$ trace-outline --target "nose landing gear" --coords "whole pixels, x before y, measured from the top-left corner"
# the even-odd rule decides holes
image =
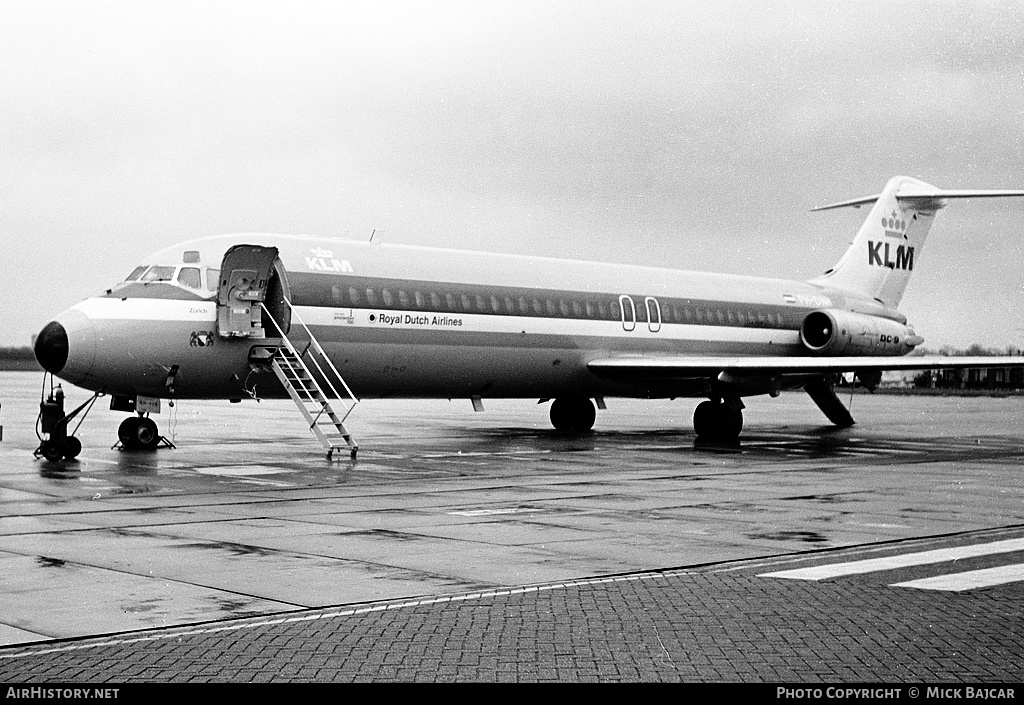
[[[167,438],[159,434],[157,423],[147,416],[133,416],[125,419],[118,428],[118,438],[120,447],[125,450],[155,450],[161,443],[170,448],[176,447]]]

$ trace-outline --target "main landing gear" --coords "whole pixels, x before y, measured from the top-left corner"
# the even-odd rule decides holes
[[[590,399],[583,397],[564,397],[555,399],[552,403],[550,411],[550,419],[553,426],[557,431],[567,433],[583,433],[592,429],[596,419],[596,410]]]
[[[120,425],[118,429],[118,438],[121,448],[125,450],[155,450],[162,442],[173,449],[173,444],[159,433],[157,425],[152,419],[146,416],[127,417]]]
[[[694,430],[700,439],[733,442],[737,439],[742,429],[743,423],[742,410],[743,406],[741,400],[737,399],[732,401],[726,401],[708,400],[701,403],[695,409],[693,420]]]

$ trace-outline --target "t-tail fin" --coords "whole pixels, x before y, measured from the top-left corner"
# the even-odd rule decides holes
[[[1024,190],[943,190],[912,177],[896,176],[888,182],[881,194],[849,200],[816,208],[815,211],[875,203],[848,250],[834,267],[811,281],[816,284],[840,288],[870,296],[891,307],[898,307],[915,266],[919,265],[924,242],[938,210],[944,207],[948,198],[1024,196]]]

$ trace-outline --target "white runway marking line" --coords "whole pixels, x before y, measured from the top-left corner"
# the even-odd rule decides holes
[[[521,513],[530,513],[543,511],[542,509],[530,507],[517,507],[513,508],[504,508],[484,509],[466,510],[452,511],[447,513],[451,515],[471,517],[480,516],[503,515]]]
[[[1015,564],[946,575],[892,584],[893,587],[905,587],[930,590],[951,591],[957,592],[1003,584],[1013,582],[1024,581],[1024,564]]]
[[[820,580],[844,576],[895,569],[904,567],[937,563],[962,559],[1024,550],[1024,537],[994,542],[905,554],[888,557],[825,565],[813,567],[760,574],[759,577],[770,577],[807,580]]]

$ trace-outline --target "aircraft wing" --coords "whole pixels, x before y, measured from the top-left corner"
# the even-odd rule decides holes
[[[930,355],[894,357],[890,356],[838,357],[748,357],[660,355],[632,356],[625,355],[591,360],[587,368],[599,376],[623,379],[688,379],[705,378],[725,373],[740,375],[823,374],[873,370],[884,371],[926,369],[1024,367],[1024,356],[979,356],[961,357]]]

